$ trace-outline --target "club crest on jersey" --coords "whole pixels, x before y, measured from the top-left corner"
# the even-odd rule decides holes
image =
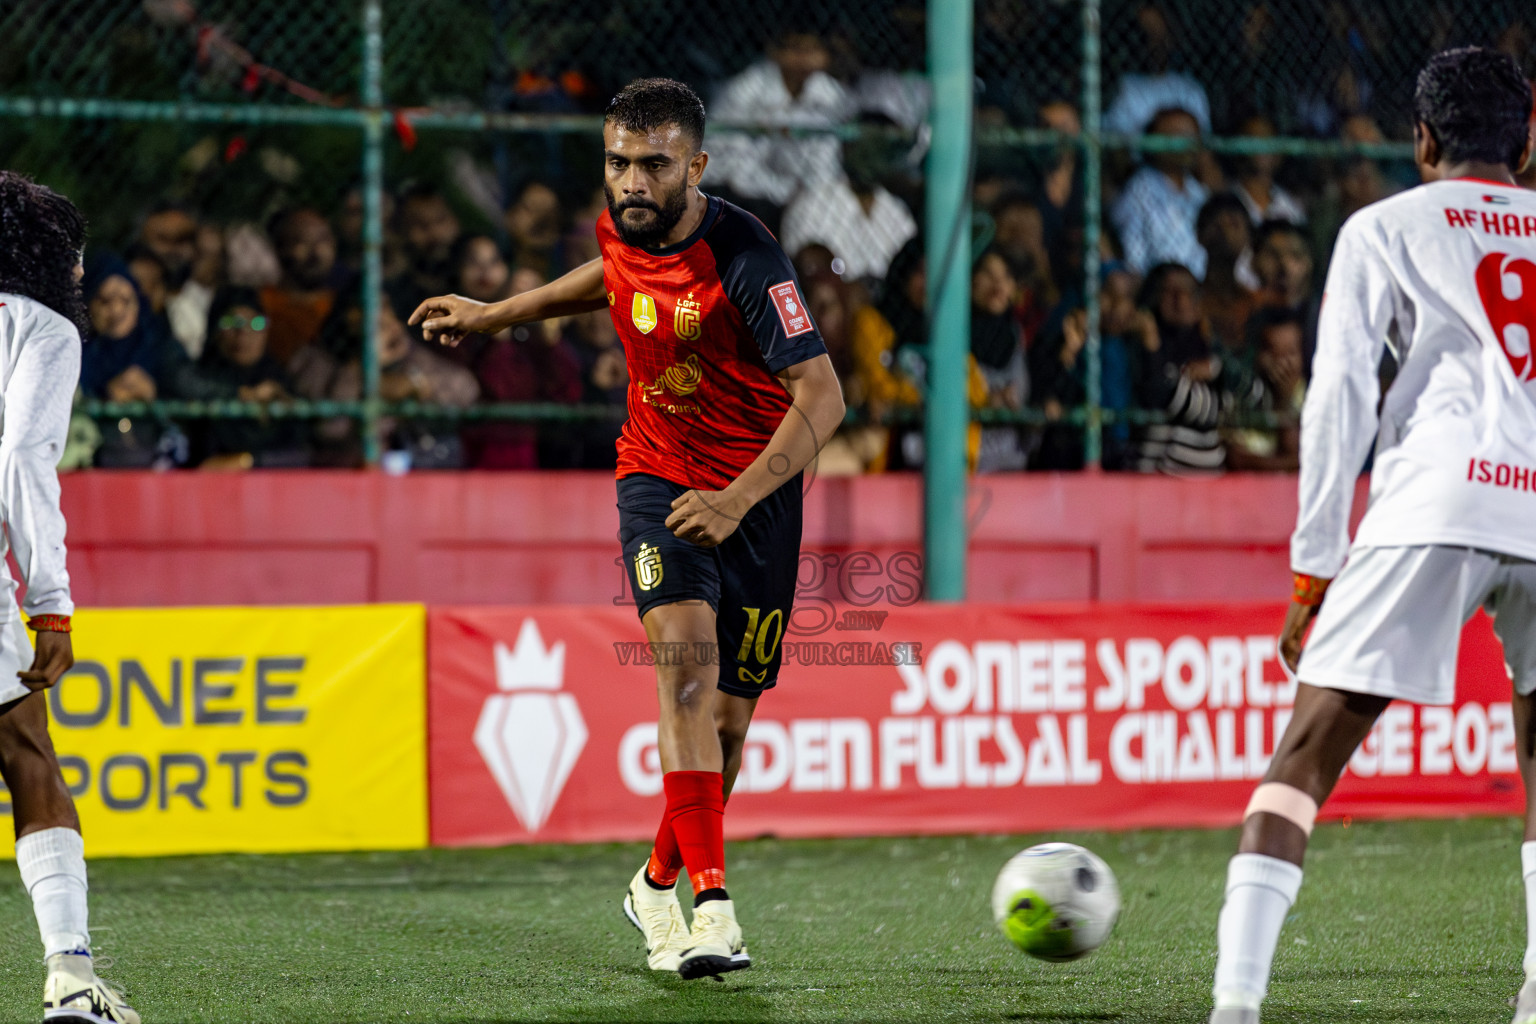
[[[635,292],[632,303],[632,320],[636,328],[643,334],[649,334],[656,326],[658,321],[655,300],[646,293]]]
[[[779,315],[786,337],[791,338],[812,331],[814,327],[794,280],[789,280],[769,287],[769,296]]]
[[[703,303],[693,300],[693,295],[691,291],[687,298],[678,300],[675,310],[674,321],[674,331],[679,339],[692,341],[698,339],[702,332],[700,323]]]
[[[643,542],[634,559],[637,585],[641,591],[650,591],[659,585],[663,577],[660,549]]]

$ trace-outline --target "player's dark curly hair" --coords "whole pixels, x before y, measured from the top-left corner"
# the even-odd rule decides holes
[[[1418,76],[1414,100],[1415,118],[1429,127],[1440,146],[1445,160],[1452,162],[1477,161],[1507,165],[1515,170],[1529,138],[1532,103],[1532,90],[1514,57],[1481,46],[1445,50],[1432,56]]]
[[[664,78],[643,78],[630,82],[613,97],[605,112],[605,123],[611,123],[631,131],[644,133],[666,125],[678,125],[692,141],[695,147],[702,145],[705,129],[705,107],[693,89],[680,81]]]
[[[78,210],[68,199],[14,172],[0,170],[0,291],[33,299],[73,322],[83,336],[89,328],[85,304],[75,273],[85,240],[86,222]]]

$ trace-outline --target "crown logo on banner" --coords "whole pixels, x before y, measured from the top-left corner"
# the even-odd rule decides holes
[[[562,693],[565,646],[563,640],[547,648],[534,618],[524,619],[512,650],[499,641],[494,646],[493,661],[499,693],[487,697],[472,738],[514,814],[529,832],[536,832],[550,816],[587,740],[588,733],[574,694]]]
[[[529,617],[523,621],[514,649],[510,650],[499,640],[494,647],[495,668],[498,688],[504,691],[530,689],[559,690],[562,684],[565,647],[563,640],[546,649],[535,620]]]

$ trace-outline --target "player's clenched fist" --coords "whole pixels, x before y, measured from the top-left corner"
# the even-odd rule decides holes
[[[1293,674],[1297,671],[1308,628],[1318,613],[1318,606],[1314,605],[1310,606],[1293,603],[1288,610],[1279,642],[1279,650],[1284,663]]]
[[[53,687],[74,664],[70,633],[47,630],[39,630],[36,634],[35,656],[30,669],[18,673],[18,677],[27,688],[35,691]]]
[[[440,342],[450,346],[456,345],[469,334],[482,331],[485,325],[487,304],[456,295],[431,297],[423,301],[411,315],[409,319],[410,326],[421,325],[427,340]]]
[[[726,491],[712,491],[690,490],[672,502],[672,512],[665,521],[665,525],[678,537],[705,547],[718,546],[735,531],[749,506]]]

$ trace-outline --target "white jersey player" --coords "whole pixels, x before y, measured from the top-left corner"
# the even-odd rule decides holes
[[[48,734],[46,693],[73,664],[70,630],[73,611],[56,466],[63,451],[81,360],[80,328],[86,320],[78,284],[85,223],[68,200],[20,176],[0,170],[0,519],[27,587],[23,608],[37,637],[35,655],[13,599],[17,584],[1,569],[0,584],[8,598],[0,604],[0,772],[10,792],[16,835],[16,857],[22,880],[32,898],[45,952],[44,1020],[53,1024],[139,1024],[140,1018],[118,991],[95,976],[88,931],[86,871],[79,821]]]
[[[1415,95],[1415,156],[1426,184],[1361,210],[1342,227],[1329,269],[1311,381],[1303,410],[1299,518],[1291,545],[1295,590],[1280,653],[1300,679],[1293,717],[1246,812],[1239,854],[1231,861],[1218,931],[1219,950],[1211,1024],[1257,1024],[1278,935],[1301,884],[1303,857],[1316,814],[1355,750],[1391,699],[1449,705],[1454,697],[1457,646],[1463,624],[1480,606],[1492,613],[1512,679],[1528,811],[1522,858],[1532,927],[1515,1024],[1536,1024],[1536,774],[1531,758],[1536,724],[1536,274],[1536,194],[1516,187],[1513,175],[1531,158],[1531,88],[1514,60],[1489,49],[1465,48],[1434,55],[1420,74]],[[1369,506],[1352,546],[1347,537],[1354,484],[1374,440],[1376,447]],[[1384,346],[1391,346],[1401,370],[1382,402],[1376,372]],[[1303,652],[1303,635],[1315,615],[1317,624]]]

